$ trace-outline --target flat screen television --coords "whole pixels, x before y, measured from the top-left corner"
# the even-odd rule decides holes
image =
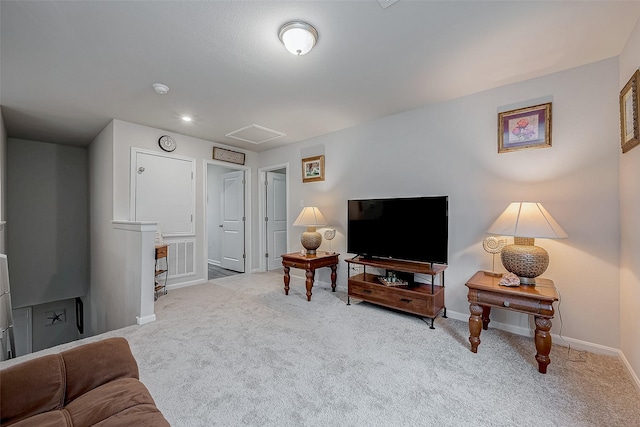
[[[440,264],[448,264],[448,196],[431,196],[424,197],[348,200],[347,245],[347,252],[365,257],[384,258]]]

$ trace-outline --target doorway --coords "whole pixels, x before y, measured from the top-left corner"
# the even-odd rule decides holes
[[[248,196],[248,168],[229,166],[207,161],[205,162],[206,178],[205,194],[206,200],[205,208],[206,222],[206,250],[207,280],[246,272],[248,259],[247,255],[249,247],[247,243],[249,234],[246,203]]]
[[[288,163],[260,169],[259,173],[260,179],[260,204],[261,220],[260,224],[261,250],[261,271],[268,271],[282,268],[282,260],[281,255],[288,252],[287,214],[288,210]]]

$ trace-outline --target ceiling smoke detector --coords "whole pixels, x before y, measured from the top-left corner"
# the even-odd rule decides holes
[[[169,87],[163,84],[159,83],[156,83],[152,85],[154,90],[157,94],[163,95],[169,92]]]

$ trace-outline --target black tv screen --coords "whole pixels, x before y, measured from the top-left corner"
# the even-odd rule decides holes
[[[433,196],[429,197],[348,200],[347,247],[347,252],[367,257],[388,258],[430,263],[447,264],[448,258],[448,196]]]

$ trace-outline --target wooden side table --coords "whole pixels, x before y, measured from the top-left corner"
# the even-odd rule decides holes
[[[317,251],[316,255],[302,255],[299,253],[282,254],[282,263],[284,270],[284,287],[285,295],[288,295],[289,289],[290,277],[289,273],[291,267],[303,269],[306,271],[306,291],[307,300],[310,301],[312,293],[312,287],[314,282],[315,270],[322,267],[331,267],[331,288],[335,293],[337,273],[336,275],[337,266],[339,261],[338,257],[339,253]]]
[[[554,314],[553,302],[558,301],[558,294],[552,280],[536,278],[536,286],[529,286],[507,287],[499,285],[500,278],[485,275],[483,271],[479,271],[465,284],[469,288],[468,295],[468,300],[470,304],[470,313],[469,324],[471,351],[477,354],[477,349],[480,343],[481,328],[487,331],[490,320],[489,316],[492,307],[496,307],[527,314],[534,315],[536,328],[534,339],[537,352],[536,357],[539,372],[545,374],[550,361],[549,355],[552,344],[550,330],[552,325],[551,320]]]

